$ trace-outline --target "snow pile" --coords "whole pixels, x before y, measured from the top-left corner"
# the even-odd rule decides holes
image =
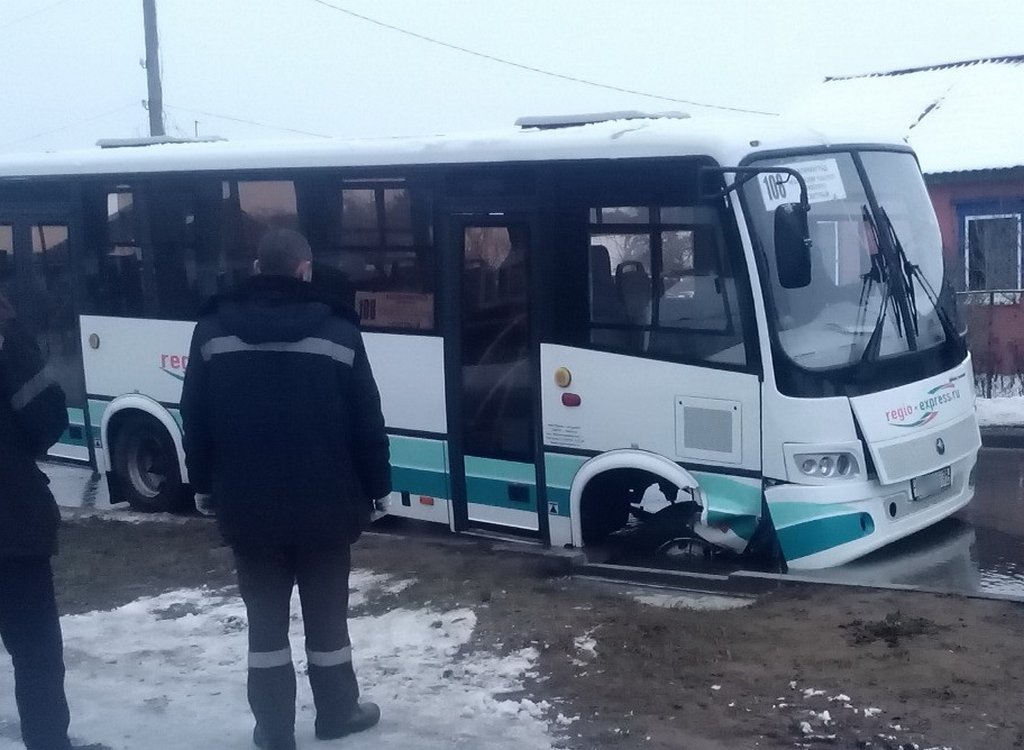
[[[990,399],[982,398],[976,399],[976,408],[979,424],[983,426],[1017,426],[1024,425],[1024,397],[1003,397]]]
[[[183,590],[136,601],[110,612],[96,612],[63,618],[68,694],[72,710],[72,735],[85,741],[106,743],[114,750],[189,750],[206,747],[251,749],[251,720],[245,690],[247,646],[244,607],[238,597],[207,590]],[[395,609],[382,615],[353,617],[351,623],[355,664],[365,698],[380,703],[384,717],[379,728],[322,747],[342,746],[351,750],[386,748],[550,748],[553,742],[545,717],[551,705],[526,699],[508,701],[499,697],[521,691],[538,655],[530,648],[504,657],[487,653],[457,654],[470,640],[477,620],[472,610]],[[296,735],[300,745],[311,743],[314,712],[308,684],[302,675],[306,667],[297,595],[292,601],[292,652],[300,676]],[[10,735],[17,720],[11,669],[0,667],[0,750],[15,750],[23,747]],[[352,576],[354,606],[378,589],[396,591],[406,584],[361,571]]]
[[[596,657],[596,651],[597,641],[592,636],[595,629],[593,628],[585,632],[584,636],[578,636],[574,638],[574,645],[577,651],[581,652],[585,655],[592,657]]]

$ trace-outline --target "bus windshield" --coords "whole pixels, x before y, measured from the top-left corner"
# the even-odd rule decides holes
[[[812,243],[810,284],[799,288],[783,288],[776,269],[772,217],[777,206],[800,199],[796,181],[777,174],[760,174],[744,186],[745,201],[768,272],[765,292],[782,350],[800,369],[819,370],[855,365],[872,357],[864,354],[875,330],[880,327],[876,358],[888,359],[912,350],[927,350],[945,342],[946,334],[932,300],[938,295],[943,279],[943,260],[939,228],[914,155],[905,152],[867,151],[805,155],[760,161],[756,166],[777,165],[796,169],[807,179],[810,207],[809,230]],[[918,267],[914,278],[892,279],[897,271],[886,273],[878,236],[890,223],[909,263]],[[917,341],[911,346],[893,296],[887,293],[895,283],[903,283],[916,308]],[[873,211],[865,182],[871,188],[879,210]]]

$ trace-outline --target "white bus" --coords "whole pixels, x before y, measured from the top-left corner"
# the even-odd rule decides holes
[[[91,463],[108,477],[114,498],[147,510],[173,510],[189,500],[178,407],[192,328],[202,300],[248,276],[259,237],[268,227],[295,227],[309,238],[317,256],[313,282],[357,307],[382,397],[391,445],[394,485],[390,513],[471,529],[505,530],[560,546],[593,546],[637,517],[740,553],[779,551],[791,569],[839,565],[943,519],[970,502],[980,435],[974,412],[972,368],[945,271],[938,226],[913,153],[900,140],[807,128],[777,119],[654,117],[619,112],[610,117],[523,120],[507,132],[457,137],[254,143],[198,142],[102,145],[80,152],[0,156],[0,285],[32,326],[69,397],[72,425],[55,454]],[[666,514],[651,512],[654,485],[660,487]]]

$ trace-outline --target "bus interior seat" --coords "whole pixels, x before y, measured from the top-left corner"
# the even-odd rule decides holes
[[[628,325],[630,320],[612,275],[610,255],[607,246],[596,244],[590,246],[590,320],[593,325]],[[590,338],[592,344],[620,349],[628,347],[633,337],[631,332],[626,330],[591,329]]]
[[[645,267],[639,261],[624,261],[617,266],[616,273],[616,285],[630,322],[634,325],[646,326],[650,324],[652,293],[651,279]]]
[[[591,319],[592,323],[623,324],[628,323],[628,316],[624,305],[619,295],[612,276],[610,256],[607,248],[602,245],[591,245],[590,250],[590,293]]]

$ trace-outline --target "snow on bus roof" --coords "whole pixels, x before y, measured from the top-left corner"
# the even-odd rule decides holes
[[[607,120],[573,127],[543,128],[516,128],[486,133],[357,139],[296,139],[270,142],[256,141],[180,142],[118,148],[97,148],[37,154],[0,154],[0,178],[58,175],[106,175],[139,173],[321,167],[359,167],[524,162],[707,155],[723,164],[735,164],[754,151],[858,143],[903,143],[900,137],[863,126],[855,131],[833,124],[822,130],[774,116],[703,117]]]

